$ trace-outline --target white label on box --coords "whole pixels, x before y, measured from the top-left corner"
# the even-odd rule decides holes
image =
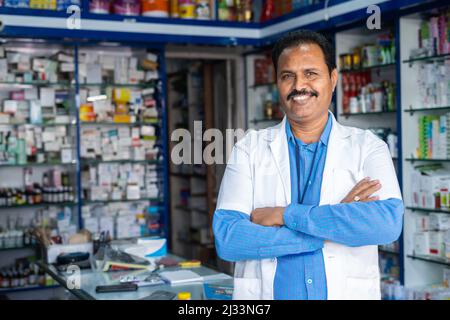
[[[71,163],[73,159],[72,156],[72,149],[62,149],[61,152],[61,162],[64,163]]]
[[[54,106],[55,104],[55,89],[53,88],[41,88],[40,91],[40,96],[41,106]]]
[[[444,240],[443,242],[444,237],[444,233],[441,231],[431,231],[433,232],[429,232],[429,254],[439,256],[441,257],[444,256]]]
[[[425,255],[429,254],[430,250],[429,232],[419,232],[414,234],[413,239],[414,253],[416,254]]]

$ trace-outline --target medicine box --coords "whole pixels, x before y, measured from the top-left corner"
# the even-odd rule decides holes
[[[430,230],[429,223],[429,216],[427,215],[416,215],[415,218],[415,222],[416,230],[417,232],[421,232]]]
[[[429,254],[435,256],[444,257],[445,255],[444,251],[445,249],[444,236],[444,232],[440,231],[430,231],[429,234]]]
[[[445,213],[430,213],[429,216],[429,226],[431,230],[445,230],[450,229],[450,215],[449,215]]]
[[[426,232],[416,232],[413,237],[413,240],[414,254],[424,255],[428,255],[430,251],[430,242],[429,233],[428,231]]]

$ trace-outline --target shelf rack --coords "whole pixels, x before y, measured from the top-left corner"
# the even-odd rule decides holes
[[[169,223],[168,190],[168,153],[166,125],[167,121],[165,102],[165,66],[164,51],[161,46],[141,44],[137,47],[148,49],[157,55],[158,61],[160,78],[146,83],[132,84],[117,84],[108,82],[102,83],[79,83],[78,72],[78,51],[85,46],[102,45],[97,43],[82,44],[76,41],[72,44],[63,46],[72,53],[75,59],[75,71],[72,81],[54,83],[46,82],[0,82],[0,87],[11,86],[17,87],[56,86],[68,87],[75,97],[79,97],[80,88],[86,86],[140,88],[153,88],[159,114],[158,118],[154,117],[146,118],[142,121],[130,123],[100,122],[81,122],[78,113],[80,100],[69,98],[73,104],[73,109],[75,113],[70,115],[71,119],[70,123],[44,123],[40,124],[22,123],[2,123],[0,126],[15,126],[26,125],[42,127],[63,126],[69,126],[76,130],[72,135],[75,139],[74,154],[74,160],[70,163],[53,162],[18,164],[0,164],[0,170],[4,169],[34,167],[71,166],[76,178],[76,200],[72,202],[28,204],[0,207],[0,211],[57,206],[69,206],[77,210],[73,213],[77,218],[79,229],[83,228],[83,221],[81,217],[81,210],[83,205],[111,203],[120,203],[145,202],[159,207],[162,228],[161,235],[166,237],[169,232],[168,227]],[[97,165],[101,163],[125,163],[157,165],[160,189],[160,195],[155,198],[149,198],[97,201],[86,200],[82,198],[83,185],[81,179],[81,171],[85,165]],[[156,131],[158,135],[150,138],[161,148],[157,160],[118,160],[104,161],[97,159],[81,159],[80,154],[80,128],[86,126],[95,126],[99,127],[108,126],[118,127],[125,126],[133,127],[147,125],[159,127]],[[10,248],[10,251],[21,249]],[[42,40],[47,43],[51,40]],[[0,8],[0,14],[4,8]]]

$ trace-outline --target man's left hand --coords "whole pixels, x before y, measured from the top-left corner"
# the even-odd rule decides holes
[[[265,208],[259,208],[252,211],[250,219],[254,223],[264,226],[280,226],[284,225],[283,215],[285,208],[283,207],[267,207]]]

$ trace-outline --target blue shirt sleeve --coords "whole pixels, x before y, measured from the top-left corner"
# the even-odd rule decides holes
[[[390,243],[398,239],[401,234],[404,208],[402,200],[394,198],[367,202],[339,203],[341,204],[316,206],[297,204],[291,204],[284,210],[283,217],[285,226],[293,230],[302,232],[307,234],[313,236],[350,246],[380,245]]]
[[[323,248],[323,240],[317,238],[303,233],[292,230],[286,227],[268,227],[259,225],[251,222],[249,215],[238,211],[230,210],[216,210],[213,219],[213,230],[215,238],[216,249],[219,257],[227,261],[256,260],[277,257],[292,254],[297,254],[315,251]]]

